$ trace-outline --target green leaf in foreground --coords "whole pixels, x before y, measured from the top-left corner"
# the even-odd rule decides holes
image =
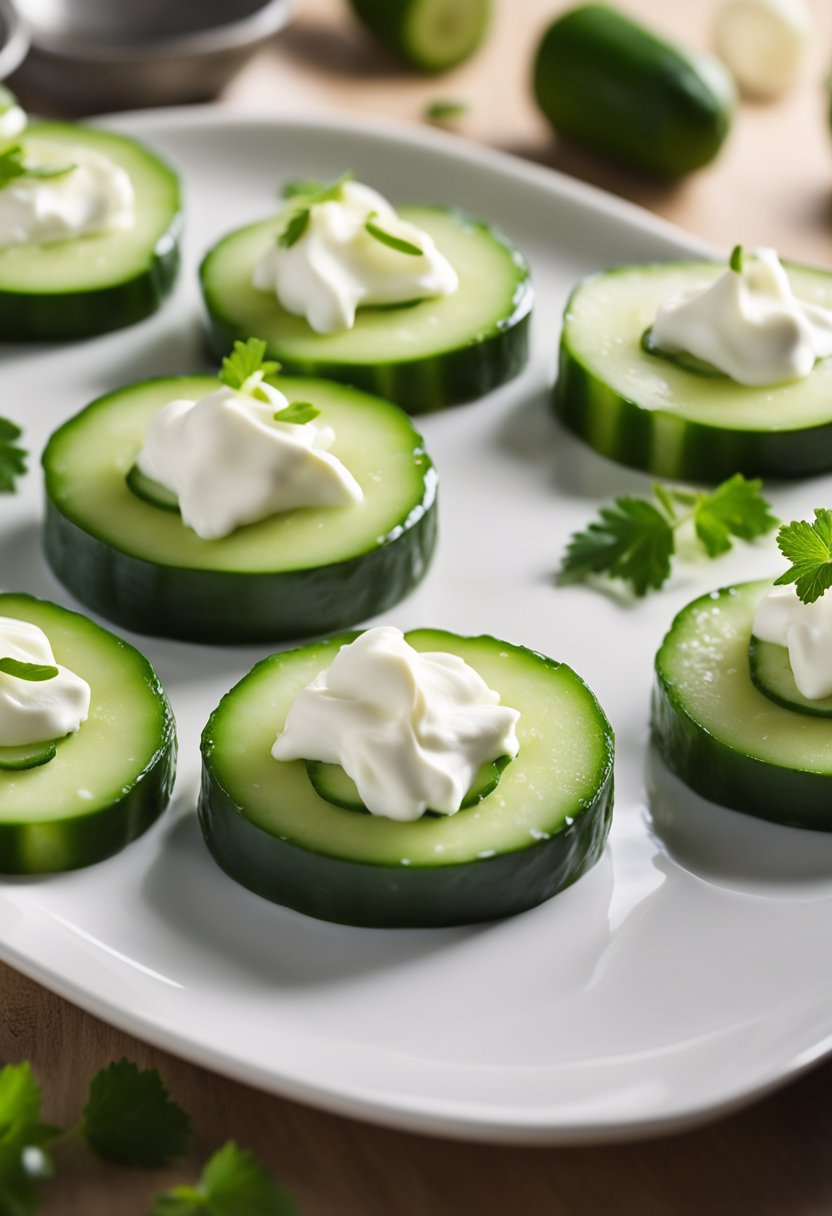
[[[182,1109],[171,1100],[156,1070],[140,1070],[135,1064],[123,1059],[98,1072],[91,1082],[87,1104],[82,1115],[82,1132],[90,1148],[103,1158],[123,1164],[147,1167],[163,1166],[172,1158],[183,1155],[191,1137],[191,1121]]]
[[[311,403],[297,401],[274,413],[274,421],[302,425],[312,420],[320,415],[320,410]]]
[[[669,576],[677,528],[692,522],[696,536],[710,558],[731,550],[733,537],[749,540],[770,531],[778,522],[761,492],[762,484],[758,479],[750,481],[738,474],[721,484],[712,492],[697,492],[659,485],[653,486],[653,500],[631,497],[618,498],[611,506],[601,508],[598,519],[570,538],[559,575],[559,582],[576,582],[594,573],[620,579],[630,584],[636,595],[643,596],[651,589],[659,589]]]
[[[16,489],[16,478],[26,472],[26,451],[16,445],[15,441],[20,437],[21,431],[19,427],[5,418],[0,418],[0,493],[11,493]]]
[[[832,512],[823,508],[816,508],[814,522],[800,520],[781,526],[777,538],[778,546],[791,565],[787,571],[775,580],[775,585],[786,585],[795,582],[798,598],[805,603],[811,603],[819,599],[832,584]]]
[[[34,1182],[39,1172],[32,1169],[30,1160],[34,1155],[35,1161],[49,1163],[41,1148],[57,1135],[58,1129],[43,1123],[41,1119],[41,1093],[28,1062],[0,1068],[0,1216],[28,1216],[36,1210],[38,1201]]]
[[[414,243],[390,233],[378,226],[375,222],[376,212],[372,212],[365,223],[365,229],[369,235],[379,242],[396,251],[409,256],[423,256],[423,249]]]
[[[178,1186],[157,1198],[150,1216],[295,1216],[296,1209],[292,1196],[281,1188],[253,1156],[230,1141],[208,1161],[197,1186]]]
[[[454,99],[437,98],[426,105],[424,112],[424,116],[427,121],[439,123],[452,121],[468,112],[469,107],[466,102]]]
[[[32,663],[18,660],[11,657],[0,657],[0,672],[30,682],[44,682],[54,679],[59,673],[57,666]]]
[[[280,369],[280,363],[265,359],[267,344],[263,339],[249,338],[245,343],[239,340],[235,341],[232,353],[224,358],[218,376],[221,382],[236,391],[242,391],[250,378],[259,374],[259,380],[266,376],[274,374]]]

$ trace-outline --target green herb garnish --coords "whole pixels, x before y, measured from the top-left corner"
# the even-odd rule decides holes
[[[27,165],[24,160],[24,150],[22,144],[15,144],[0,152],[0,190],[8,186],[12,181],[23,178],[51,179],[64,176],[77,168],[74,164],[53,167],[47,166]]]
[[[744,266],[744,252],[742,244],[737,244],[733,249],[729,261],[729,265],[731,270],[737,273],[742,273]]]
[[[320,410],[311,403],[301,401],[292,403],[274,414],[274,420],[278,422],[298,424],[302,425],[312,420],[320,415]]]
[[[601,509],[598,519],[570,538],[559,576],[561,583],[580,581],[592,574],[601,574],[628,582],[637,596],[643,596],[651,589],[659,589],[669,577],[677,530],[686,523],[692,523],[697,538],[710,558],[716,557],[731,549],[734,537],[749,540],[769,532],[779,523],[761,492],[763,482],[736,474],[707,494],[658,485],[654,487],[652,500],[633,497],[617,498],[612,505]]]
[[[16,489],[16,478],[26,472],[26,451],[15,445],[15,441],[21,436],[21,429],[7,419],[0,418],[0,493],[11,493]]]
[[[169,1160],[185,1153],[192,1134],[191,1121],[182,1109],[171,1100],[156,1069],[142,1070],[125,1058],[99,1072],[93,1079],[82,1118],[82,1133],[89,1147],[104,1159],[127,1165],[151,1168],[165,1165]]]
[[[817,507],[814,512],[814,522],[800,520],[781,526],[777,536],[777,543],[783,555],[791,564],[790,568],[775,580],[775,585],[785,585],[795,583],[797,596],[803,602],[809,604],[820,598],[832,584],[832,511]]]
[[[439,123],[450,122],[466,113],[469,108],[468,104],[462,100],[438,98],[428,103],[424,111],[424,116],[427,121]]]
[[[377,212],[371,212],[365,223],[365,229],[369,235],[382,244],[403,254],[411,256],[423,256],[423,251],[418,245],[389,233],[380,227],[374,222]]]
[[[294,1216],[296,1209],[292,1196],[281,1188],[252,1155],[230,1142],[213,1155],[206,1165],[197,1186],[178,1186],[157,1197],[150,1216]]]
[[[11,657],[0,657],[0,672],[30,682],[44,682],[54,679],[59,673],[57,666],[38,664],[17,660]]]
[[[342,189],[345,183],[353,179],[353,172],[347,171],[332,183],[326,184],[313,180],[301,180],[288,183],[283,189],[284,198],[295,200],[296,208],[290,212],[286,224],[278,237],[278,243],[281,247],[290,248],[302,237],[308,226],[310,219],[311,208],[328,201],[339,201],[342,197]]]
[[[262,379],[278,372],[281,366],[277,361],[265,359],[267,344],[263,339],[250,338],[245,342],[236,340],[231,354],[223,359],[218,377],[221,382],[234,390],[242,392],[266,403],[270,403],[270,398],[262,387]]]

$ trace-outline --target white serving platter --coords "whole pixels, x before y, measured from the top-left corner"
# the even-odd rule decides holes
[[[617,730],[616,812],[608,850],[596,869],[550,903],[506,922],[445,931],[367,931],[317,922],[257,898],[220,873],[203,845],[195,817],[200,729],[219,698],[263,653],[257,648],[213,648],[131,637],[150,657],[169,690],[179,725],[182,760],[174,805],[142,840],[106,863],[76,873],[29,879],[0,879],[0,957],[59,993],[137,1036],[261,1088],[372,1121],[450,1136],[530,1143],[593,1142],[683,1127],[740,1104],[791,1077],[832,1050],[832,837],[776,827],[704,803],[666,774],[647,746],[652,656],[672,616],[689,599],[711,587],[779,570],[773,540],[719,559],[681,564],[665,591],[637,604],[584,587],[557,588],[553,579],[567,538],[615,494],[647,491],[650,479],[601,460],[559,429],[548,406],[563,302],[578,277],[613,264],[702,253],[702,244],[640,210],[556,174],[434,132],[355,122],[251,121],[206,109],[123,116],[109,125],[145,139],[172,160],[185,178],[188,213],[185,260],[178,290],[157,317],[127,331],[71,346],[0,347],[1,412],[22,421],[33,459],[20,496],[0,500],[0,583],[78,607],[49,574],[40,551],[41,488],[37,457],[54,427],[97,395],[133,380],[205,367],[195,273],[200,256],[219,234],[274,210],[279,183],[295,177],[334,177],[348,167],[394,199],[457,205],[499,223],[530,256],[537,292],[532,362],[523,376],[483,401],[421,421],[440,476],[441,541],[435,563],[421,589],[383,619],[407,628],[425,625],[497,635],[570,662],[594,688]],[[831,499],[829,478],[771,490],[778,513],[789,519]]]

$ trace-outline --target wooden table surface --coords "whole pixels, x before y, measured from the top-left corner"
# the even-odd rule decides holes
[[[188,1160],[155,1174],[101,1166],[71,1144],[60,1150],[59,1177],[44,1193],[43,1216],[146,1216],[153,1191],[193,1177],[206,1156],[229,1137],[252,1149],[298,1197],[300,1216],[498,1216],[511,1209],[526,1216],[590,1216],[611,1211],[626,1216],[828,1216],[832,1209],[832,1062],[742,1111],[686,1134],[623,1146],[559,1149],[519,1149],[446,1142],[375,1128],[273,1098],[166,1055],[96,1020],[0,964],[0,1061],[31,1059],[45,1090],[47,1117],[62,1124],[74,1121],[90,1073],[121,1055],[160,1069],[172,1093],[195,1117],[198,1137]],[[471,108],[459,127],[461,134],[532,158],[622,194],[727,248],[737,241],[772,244],[793,257],[832,265],[832,151],[822,79],[832,55],[832,11],[824,0],[812,4],[817,33],[799,90],[782,103],[742,106],[718,164],[678,186],[656,185],[558,144],[533,106],[528,89],[528,67],[540,30],[563,5],[555,0],[496,0],[499,14],[492,38],[476,59],[440,80],[416,78],[370,47],[337,0],[299,0],[294,26],[257,57],[228,89],[224,101],[239,110],[280,113],[353,112],[419,122],[426,102],[437,97],[463,98]],[[715,1],[630,0],[621,6],[690,44],[706,48]]]

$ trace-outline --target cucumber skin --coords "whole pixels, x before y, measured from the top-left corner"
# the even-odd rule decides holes
[[[388,544],[344,562],[316,568],[272,574],[211,571],[163,566],[123,553],[90,534],[64,516],[47,495],[43,548],[52,571],[75,597],[108,620],[138,633],[209,643],[241,643],[289,640],[337,630],[386,610],[408,594],[426,573],[437,539],[437,509],[433,483],[428,483],[421,516]]]
[[[679,177],[705,166],[717,155],[730,127],[736,94],[729,75],[718,61],[690,54],[654,35],[651,31],[605,5],[591,4],[572,9],[550,25],[539,46],[533,73],[534,93],[541,110],[558,133],[629,166],[660,177]]]
[[[751,681],[758,690],[771,701],[792,712],[813,717],[832,718],[832,697],[824,697],[813,703],[807,699],[790,700],[786,694],[766,684],[761,669],[761,664],[765,657],[765,649],[775,649],[775,644],[762,642],[752,634],[749,649],[749,672]],[[798,699],[802,696],[794,685],[794,694]]]
[[[464,52],[450,59],[444,59],[438,63],[419,54],[412,45],[407,35],[409,16],[419,0],[348,0],[355,16],[376,39],[418,70],[427,74],[436,74],[449,69],[464,61],[478,49],[484,39],[490,23],[492,9],[490,0],[483,0],[483,17],[478,34]]]
[[[360,927],[393,928],[436,928],[487,921],[519,913],[542,903],[578,879],[600,859],[610,829],[613,803],[613,778],[611,761],[606,780],[593,802],[583,806],[580,813],[554,837],[519,851],[458,865],[394,867],[356,862],[312,853],[269,834],[252,823],[212,775],[210,764],[210,720],[203,735],[203,769],[198,818],[209,849],[221,868],[243,886],[268,899],[317,918]]]
[[[828,472],[832,465],[832,424],[789,431],[742,431],[685,420],[668,411],[646,409],[620,395],[589,370],[572,351],[565,331],[561,339],[557,380],[554,388],[553,405],[556,414],[565,427],[602,455],[614,461],[665,478],[718,483],[738,472],[750,477],[802,478]],[[616,416],[616,426],[594,426],[594,418]],[[672,437],[670,460],[664,455],[660,432],[665,439]]]
[[[832,776],[780,766],[746,755],[718,739],[690,716],[672,681],[664,677],[661,667],[663,651],[672,638],[676,624],[692,605],[688,605],[675,619],[656,656],[655,677],[651,705],[651,730],[653,739],[667,766],[691,789],[712,802],[771,822],[818,831],[832,832]],[[719,594],[727,597],[734,589],[725,587]]]

